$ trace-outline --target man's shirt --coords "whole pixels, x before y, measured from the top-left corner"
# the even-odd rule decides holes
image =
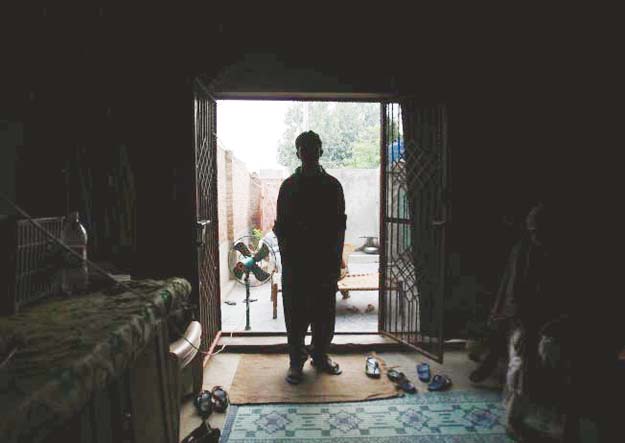
[[[283,274],[297,279],[303,282],[318,282],[338,279],[340,268],[346,222],[344,195],[342,187],[338,180],[325,172],[321,166],[313,174],[303,174],[300,168],[281,184],[277,205],[277,217],[274,227],[274,231],[278,239],[282,262]]]

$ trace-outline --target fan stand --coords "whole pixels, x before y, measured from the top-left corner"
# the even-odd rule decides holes
[[[257,300],[250,300],[250,296],[249,275],[249,271],[246,271],[245,276],[246,298],[244,302],[246,305],[246,324],[245,329],[246,331],[251,329],[250,320],[250,303],[255,301]]]
[[[246,323],[245,330],[249,330],[251,329],[250,322],[250,299],[249,301],[250,295],[249,276],[249,272],[248,270],[245,274],[246,299],[245,301],[246,305]]]
[[[229,255],[229,260],[234,258],[236,263],[231,270],[237,282],[245,284],[246,294],[244,301],[246,305],[246,320],[245,331],[251,330],[250,319],[250,303],[258,300],[256,299],[250,299],[250,272],[252,272],[260,285],[269,281],[271,274],[266,272],[263,268],[257,265],[269,256],[268,260],[275,269],[276,264],[275,260],[275,256],[272,249],[264,243],[260,247],[255,247],[244,239],[247,237],[241,237],[232,247],[231,252],[238,253],[237,257]]]

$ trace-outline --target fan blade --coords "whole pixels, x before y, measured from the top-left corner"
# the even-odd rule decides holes
[[[233,269],[233,272],[237,279],[241,279],[243,277],[245,268],[243,264],[241,262],[237,262]]]
[[[262,245],[259,250],[254,256],[254,261],[257,262],[261,261],[263,259],[269,255],[269,248],[263,241]]]
[[[237,242],[232,248],[240,252],[243,256],[247,257],[251,257],[251,253],[248,248],[244,243],[241,242]]]
[[[250,269],[258,281],[264,282],[265,281],[270,277],[270,274],[261,269],[258,265],[254,264]]]

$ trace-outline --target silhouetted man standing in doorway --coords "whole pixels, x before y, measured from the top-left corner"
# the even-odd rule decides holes
[[[277,204],[277,219],[273,228],[278,240],[282,263],[282,286],[284,313],[287,332],[290,364],[286,379],[289,383],[298,384],[303,378],[303,366],[307,359],[307,352],[304,345],[305,335],[311,325],[312,338],[310,350],[313,365],[320,371],[336,375],[342,373],[339,365],[328,357],[328,350],[334,334],[337,284],[340,274],[340,268],[346,224],[345,206],[343,190],[339,181],[325,172],[319,163],[319,159],[323,153],[321,139],[312,131],[300,133],[295,142],[298,157],[303,164],[281,184]]]

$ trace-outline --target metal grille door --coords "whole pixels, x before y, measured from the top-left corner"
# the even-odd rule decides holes
[[[217,156],[216,134],[216,102],[206,91],[197,79],[193,85],[194,107],[195,180],[196,235],[199,306],[200,321],[202,325],[202,350],[207,351],[221,329],[218,234]]]
[[[409,345],[436,360],[443,362],[443,342],[442,320],[445,289],[445,236],[447,211],[445,198],[447,177],[446,124],[443,108],[438,114],[424,114],[423,109],[410,108],[398,103],[382,103],[382,119],[381,242],[383,249],[381,256],[380,289],[380,330]]]

